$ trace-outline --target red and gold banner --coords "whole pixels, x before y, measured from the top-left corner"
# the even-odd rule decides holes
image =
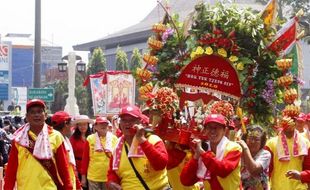
[[[228,60],[220,56],[214,55],[207,55],[198,58],[194,60],[185,67],[177,81],[175,86],[181,88],[187,87],[195,89],[206,90],[212,92],[214,92],[231,97],[232,98],[239,99],[241,96],[241,91],[240,84],[237,72]]]

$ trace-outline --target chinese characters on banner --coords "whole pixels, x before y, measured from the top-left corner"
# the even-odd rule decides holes
[[[238,99],[241,95],[241,91],[239,79],[237,74],[230,62],[223,58],[219,56],[215,55],[210,55],[206,56],[200,57],[188,64],[182,72],[177,82],[176,87],[187,87],[199,89],[206,90],[213,92],[216,92],[221,94],[230,96]]]
[[[98,75],[94,75],[94,77],[90,76],[90,82],[92,91],[92,95],[94,115],[99,116],[97,115],[115,114],[119,113],[120,108],[129,104],[133,105],[135,100],[135,81],[133,77],[130,72],[122,71],[123,72],[115,71],[109,71]]]

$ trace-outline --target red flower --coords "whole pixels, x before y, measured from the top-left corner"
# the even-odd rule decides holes
[[[213,32],[215,35],[219,35],[223,34],[223,31],[220,29],[215,28],[213,31]]]

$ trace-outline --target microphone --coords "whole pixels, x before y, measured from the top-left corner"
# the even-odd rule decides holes
[[[209,147],[208,143],[206,142],[208,141],[201,141],[201,145],[203,150],[207,151]]]
[[[147,137],[152,134],[154,134],[154,130],[150,128],[143,128],[144,132],[145,132],[145,136]],[[136,128],[132,127],[130,130],[131,134],[135,134],[137,132]]]
[[[144,128],[145,133],[154,133],[154,130],[150,128]]]
[[[149,128],[144,128],[145,134],[146,139],[147,138],[151,135],[155,133],[154,132],[153,129]]]

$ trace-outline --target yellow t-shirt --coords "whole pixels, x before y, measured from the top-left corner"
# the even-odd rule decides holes
[[[69,172],[71,181],[73,186],[73,190],[76,190],[76,180],[74,170],[74,166],[73,165],[69,163]]]
[[[56,190],[57,188],[54,182],[50,176],[40,163],[33,157],[27,148],[21,146],[17,143],[15,143],[18,153],[18,166],[16,178],[17,184],[17,189],[24,190],[32,189],[37,190],[41,189],[48,190]],[[63,142],[63,136],[57,131],[53,130],[49,135],[49,139],[53,153],[55,154],[58,148]],[[29,130],[29,135],[36,140],[36,135]],[[55,161],[54,157],[52,161]],[[30,172],[34,170],[36,172]]]
[[[157,171],[153,169],[148,160],[146,157],[141,157],[137,158],[131,158],[134,165],[137,170],[148,186],[151,190],[160,190],[167,186],[168,186],[168,179],[166,169],[161,170]],[[116,172],[117,176],[118,175],[121,180],[121,186],[123,190],[145,190],[143,186],[139,180],[136,176],[134,170],[133,170],[126,153],[125,147],[125,143],[127,146],[129,150],[129,145],[125,142],[123,147],[122,150],[119,168]],[[159,141],[161,141],[161,140],[158,136],[154,135],[149,135],[148,140],[151,144],[155,144]]]
[[[93,134],[89,136],[88,135],[87,140],[89,144],[89,163],[87,171],[87,179],[97,182],[106,182],[107,180],[107,172],[109,167],[109,163],[110,159],[104,151],[95,151],[95,143],[96,141],[95,134]],[[112,148],[115,148],[115,146],[117,142],[117,137],[113,135],[112,140]],[[105,147],[106,139],[105,137],[100,137],[101,143],[103,147]]]
[[[228,176],[227,176],[224,178],[217,176],[217,178],[221,186],[224,190],[240,190],[241,178],[240,170],[241,168],[241,158],[238,165]],[[225,150],[224,151],[224,158],[229,152],[233,151],[237,151],[242,152],[242,148],[237,143],[230,141],[229,141],[226,146]],[[211,189],[210,185],[208,180],[206,180],[204,181],[205,189]]]
[[[307,184],[303,184],[298,180],[292,180],[286,177],[285,175],[288,170],[293,170],[302,171],[303,160],[303,156],[295,157],[291,156],[289,161],[279,161],[277,150],[277,148],[278,136],[272,138],[267,141],[266,146],[272,151],[273,155],[273,160],[270,161],[273,162],[273,170],[270,177],[271,187],[272,190],[302,190],[307,189]],[[287,142],[290,154],[291,155],[293,155],[293,138],[288,139],[287,137]],[[309,145],[309,141],[305,139],[302,135],[299,135],[298,138],[300,140],[305,140]]]
[[[185,157],[182,161],[178,166],[173,168],[169,170],[167,170],[167,174],[169,181],[170,184],[173,189],[180,190],[199,190],[200,188],[199,184],[197,183],[192,186],[186,186],[182,185],[181,181],[180,180],[180,174],[185,164],[191,159],[192,155],[190,151],[186,151],[186,153],[187,153]]]

